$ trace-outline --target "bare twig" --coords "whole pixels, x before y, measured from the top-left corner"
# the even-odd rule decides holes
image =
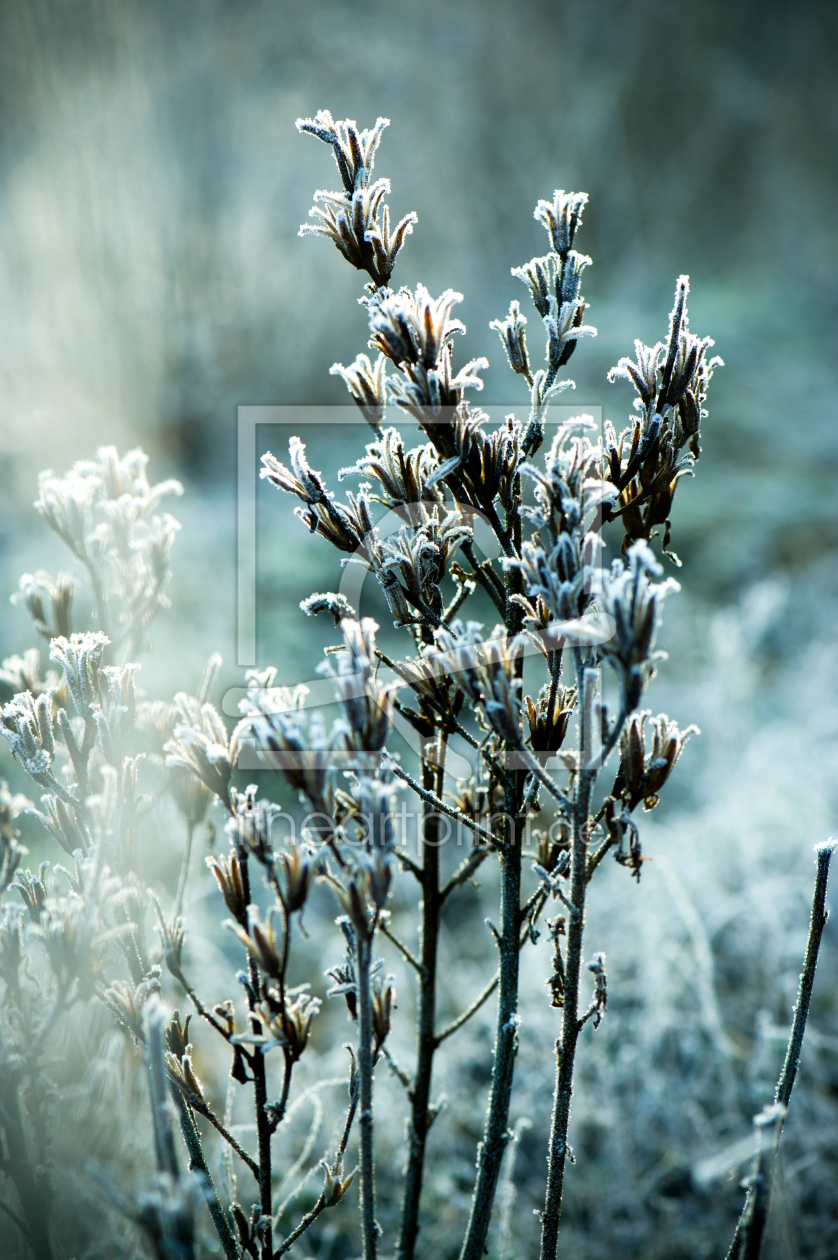
[[[778,1145],[786,1110],[789,1104],[799,1065],[823,931],[828,917],[825,902],[830,861],[836,849],[836,841],[830,841],[816,847],[817,870],[804,966],[800,979],[797,1000],[785,1059],[775,1092],[775,1103],[784,1109],[777,1121],[776,1138],[773,1145],[774,1151]],[[748,1224],[759,1216],[753,1201],[757,1194],[764,1195],[764,1210],[767,1211],[767,1183],[770,1178],[770,1166],[759,1181],[759,1168],[755,1181],[749,1188],[726,1260],[757,1260],[761,1246],[762,1226]],[[746,1237],[748,1246],[757,1250],[745,1251]],[[760,1156],[764,1153],[760,1145]]]

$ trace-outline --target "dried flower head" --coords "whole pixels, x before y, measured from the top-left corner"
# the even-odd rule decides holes
[[[624,707],[627,713],[634,711],[651,676],[657,656],[654,651],[660,605],[668,591],[681,589],[673,579],[653,584],[651,576],[660,576],[662,570],[646,544],[639,540],[629,549],[626,563],[616,560],[605,582],[602,599],[603,611],[614,621],[614,636],[600,646],[600,655],[616,672],[621,681]]]
[[[651,810],[659,802],[658,794],[672,772],[690,735],[700,733],[697,726],[691,725],[681,732],[676,722],[661,713],[652,719],[649,709],[632,714],[627,722],[620,741],[621,762],[611,795],[623,801],[632,812],[642,800],[645,810]],[[645,726],[648,718],[652,734],[652,747],[647,753]]]
[[[405,216],[391,233],[389,211],[382,199],[391,191],[388,179],[371,180],[375,154],[383,132],[390,120],[379,118],[374,128],[360,132],[353,120],[335,122],[328,111],[319,111],[314,119],[298,119],[296,126],[302,132],[311,134],[332,146],[344,188],[339,192],[317,191],[314,195],[315,205],[309,213],[317,222],[301,226],[299,235],[314,234],[331,239],[343,256],[357,269],[367,271],[376,286],[386,285],[392,273],[398,253],[418,218],[412,212]]]

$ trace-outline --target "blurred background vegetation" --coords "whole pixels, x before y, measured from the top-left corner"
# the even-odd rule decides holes
[[[727,366],[714,378],[698,476],[679,491],[674,524],[685,592],[668,607],[664,644],[673,655],[650,702],[704,728],[679,767],[680,781],[646,851],[670,855],[651,867],[638,894],[619,871],[606,906],[634,943],[622,957],[626,1007],[592,1069],[622,1089],[621,1103],[584,1104],[590,1174],[573,1228],[583,1237],[602,1216],[622,1223],[601,1254],[673,1255],[711,1255],[728,1217],[715,1218],[682,1150],[705,1131],[704,1155],[746,1133],[783,1051],[769,1029],[787,1022],[805,930],[813,845],[835,827],[838,694],[834,650],[838,589],[838,361],[837,357],[838,9],[824,0],[548,0],[403,0],[312,3],[157,0],[6,0],[0,13],[0,658],[31,645],[25,616],[5,603],[22,571],[66,564],[31,507],[40,468],[63,470],[104,443],[145,447],[155,480],[174,474],[185,482],[169,619],[154,628],[158,654],[141,681],[154,695],[195,688],[209,652],[221,650],[229,685],[242,681],[235,664],[236,408],[242,403],[344,404],[344,385],[327,370],[365,347],[361,280],[326,243],[298,240],[315,188],[332,186],[334,168],[326,149],[294,131],[294,120],[324,107],[363,126],[390,117],[376,168],[393,180],[392,210],[420,216],[395,273],[397,282],[461,290],[468,354],[490,357],[484,401],[526,408],[489,323],[525,293],[508,271],[545,247],[531,207],[558,187],[590,193],[579,246],[595,259],[584,286],[599,337],[581,344],[571,363],[579,409],[597,405],[621,428],[630,393],[604,376],[637,336],[650,343],[663,336],[676,274],[690,273],[692,331],[713,336]],[[838,934],[831,935],[819,976],[817,1070],[791,1106],[801,1111],[784,1225],[772,1242],[778,1257],[835,1255],[835,1191],[827,1192],[827,1134],[838,1113]],[[336,556],[292,519],[292,506],[262,486],[259,498],[259,664],[280,663],[282,682],[308,678],[331,635],[296,610],[300,597],[337,584]],[[717,1124],[700,1054],[720,1045],[720,1019],[746,1062],[760,1078],[733,1121]],[[459,1102],[458,1172],[439,1166],[438,1203],[464,1202],[475,1124]],[[330,473],[357,457],[365,433],[352,429],[312,439],[312,463]],[[523,1115],[539,1116],[549,1073],[532,1047],[522,1054]],[[519,1173],[538,1202],[543,1122],[522,1139]],[[667,1060],[686,1013],[698,1010],[696,1042]],[[553,1035],[541,985],[547,962],[531,984],[545,1045]],[[710,1116],[694,1131],[666,1119],[681,1104]],[[622,1042],[637,1037],[641,1061],[619,1067]],[[620,1216],[604,1209],[611,1184],[620,1185]],[[659,1074],[641,1072],[643,1055],[657,1056]],[[264,439],[283,458],[281,429]],[[739,1202],[735,1179],[723,1210]]]

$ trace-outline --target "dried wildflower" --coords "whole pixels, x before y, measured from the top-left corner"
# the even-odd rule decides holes
[[[347,726],[346,743],[348,750],[360,752],[378,752],[383,748],[389,728],[389,697],[394,685],[379,682],[374,671],[376,622],[368,617],[359,622],[346,617],[340,624],[344,639],[344,649],[329,657],[318,670],[334,679],[336,694]]]
[[[377,848],[371,853],[360,851],[353,853],[345,884],[333,883],[337,898],[348,920],[357,934],[360,941],[367,942],[372,940],[379,911],[384,908],[391,888],[396,866],[395,857],[389,849]]]
[[[85,720],[89,718],[91,706],[100,702],[100,680],[99,675],[103,654],[111,641],[101,632],[74,633],[70,638],[58,637],[51,642],[50,659],[61,665],[67,687],[72,697],[77,714]]]
[[[327,593],[316,593],[303,600],[300,605],[302,611],[308,616],[312,616],[322,612],[328,612],[333,618],[336,629],[344,617],[355,618],[355,611],[343,594]]]
[[[45,861],[40,864],[38,875],[34,877],[28,868],[24,871],[19,871],[14,882],[9,886],[20,894],[32,923],[39,923],[48,898],[45,876],[50,864]]]
[[[277,892],[287,913],[290,914],[303,909],[317,869],[312,853],[305,845],[293,844],[287,850],[278,852],[275,861],[276,883]]]
[[[519,568],[523,575],[527,596],[513,596],[513,601],[524,609],[529,626],[536,632],[542,631],[542,643],[570,629],[568,624],[583,617],[592,604],[597,589],[600,571],[596,559],[602,543],[597,536],[589,533],[580,539],[578,534],[562,533],[549,553],[539,546],[526,541],[522,546],[521,559],[508,561],[508,567]]]
[[[324,1188],[322,1193],[326,1207],[336,1206],[344,1197],[355,1178],[358,1169],[353,1169],[347,1176],[343,1176],[342,1164],[332,1170],[325,1160],[321,1162],[324,1169]]]
[[[299,1059],[306,1048],[312,1022],[321,1007],[321,1001],[308,993],[309,985],[303,985],[291,990],[284,990],[281,994],[270,985],[260,1006],[260,1018],[267,1035],[262,1044],[263,1053],[276,1046],[283,1048],[291,1063]]]
[[[158,930],[160,937],[165,965],[172,976],[186,987],[182,964],[182,959],[185,936],[185,925],[181,916],[176,916],[167,922],[156,898],[152,898],[158,922]]]
[[[201,1114],[206,1114],[208,1107],[203,1090],[203,1085],[195,1073],[191,1056],[191,1046],[187,1046],[182,1054],[178,1054],[169,1050],[166,1054],[166,1062],[168,1078],[180,1092],[189,1106]]]
[[[36,700],[46,691],[51,691],[56,703],[62,703],[66,694],[63,682],[56,671],[48,670],[45,680],[40,678],[40,651],[36,648],[29,648],[22,656],[14,655],[3,660],[0,670],[0,681],[15,693],[30,692]]]
[[[72,796],[55,777],[52,769],[56,750],[53,726],[51,692],[42,693],[36,701],[28,691],[17,695],[0,710],[0,732],[8,742],[11,753],[35,782],[67,803],[73,803]]]
[[[145,473],[147,458],[139,449],[120,457],[114,447],[102,447],[94,461],[79,461],[65,478],[46,471],[39,479],[40,494],[35,507],[87,568],[93,587],[101,630],[114,641],[116,625],[122,625],[132,653],[146,645],[148,626],[158,609],[168,604],[163,588],[169,579],[169,555],[179,525],[170,515],[152,515],[164,496],[183,493],[180,484],[173,479],[151,487]]]
[[[391,609],[397,614],[396,626],[417,620],[415,613],[405,616],[406,605],[420,613],[428,607],[437,618],[442,610],[441,582],[458,547],[472,539],[472,528],[462,523],[460,512],[452,511],[440,517],[439,509],[435,506],[424,523],[417,528],[407,525],[402,527],[397,534],[383,542],[375,557],[375,571]],[[398,589],[400,598],[393,598],[394,584]]]
[[[277,768],[290,786],[307,800],[316,813],[327,815],[331,813],[334,750],[343,744],[347,730],[343,723],[335,723],[327,736],[321,713],[315,712],[307,718],[301,707],[308,692],[306,687],[291,689],[260,685],[260,680],[250,674],[248,696],[239,703],[244,716],[236,729],[240,739],[245,730],[252,730],[259,753],[274,755]],[[249,835],[253,834],[256,843],[252,845],[254,852],[263,845],[264,826],[254,832],[247,821],[240,825],[237,820],[236,826],[243,825],[245,840],[250,845]],[[247,818],[254,811],[237,805],[237,819],[241,814]]]
[[[362,353],[358,355],[353,363],[348,367],[335,363],[330,370],[330,375],[340,375],[364,417],[376,433],[380,435],[386,407],[386,356],[380,354],[374,367],[367,355]]]
[[[227,859],[224,855],[209,856],[205,859],[207,867],[215,877],[227,908],[234,917],[236,923],[242,926],[247,925],[248,907],[240,862],[234,851]]]
[[[485,413],[472,409],[467,403],[461,403],[454,412],[450,426],[431,429],[432,438],[442,455],[454,450],[428,478],[426,485],[432,489],[439,482],[452,477],[465,486],[473,500],[488,510],[498,497],[506,513],[513,511],[513,487],[521,456],[521,424],[509,415],[503,425],[488,435],[482,427],[488,418]]]
[[[526,344],[525,329],[527,321],[520,311],[520,304],[514,300],[510,305],[509,316],[504,320],[495,320],[490,323],[490,327],[498,332],[507,354],[512,370],[517,374],[523,375],[531,386],[533,378]]]
[[[432,298],[428,290],[420,283],[414,292],[407,288],[376,295],[367,301],[371,340],[389,360],[399,367],[406,365],[420,365],[427,370],[436,368],[454,333],[465,333],[465,328],[461,321],[451,318],[452,308],[463,300],[463,295],[448,288],[438,299]]]
[[[314,119],[297,119],[297,129],[313,135],[332,146],[343,184],[343,191],[332,193],[318,190],[314,195],[315,205],[309,213],[318,222],[300,227],[300,235],[313,234],[328,237],[348,261],[359,270],[367,270],[376,286],[386,285],[391,275],[398,253],[418,218],[412,212],[405,216],[391,234],[388,208],[382,198],[390,192],[388,179],[371,180],[374,158],[384,128],[389,125],[389,120],[380,117],[373,129],[359,132],[353,120],[335,122],[328,111],[319,111]]]
[[[111,929],[104,924],[96,906],[84,903],[77,895],[64,898],[49,898],[40,910],[39,917],[32,930],[41,941],[60,991],[68,992],[72,983],[76,982],[80,996],[89,996],[93,991],[94,985],[103,973],[107,962],[110,942],[128,929],[125,924]]]
[[[271,823],[277,807],[263,799],[257,799],[258,786],[250,784],[243,792],[231,789],[232,812],[225,827],[232,843],[241,853],[251,853],[264,865],[271,866],[274,860],[271,842]]]
[[[536,701],[527,695],[524,702],[532,749],[542,765],[561,748],[576,701],[576,689],[560,685],[552,692],[550,684],[544,684]]]
[[[346,1002],[348,1012],[353,1022],[357,1017],[357,997],[355,976],[354,949],[353,945],[353,953],[348,953],[344,961],[326,970],[324,974],[334,983],[326,992],[326,997],[343,996]]]
[[[237,732],[231,738],[223,721],[213,706],[181,692],[174,697],[182,720],[175,726],[172,739],[165,744],[166,766],[190,771],[200,779],[208,790],[227,803],[230,778],[238,750]]]
[[[440,416],[444,409],[454,409],[462,400],[464,390],[468,388],[482,389],[482,382],[476,373],[489,365],[485,359],[479,358],[467,363],[455,376],[452,366],[450,339],[456,333],[465,331],[461,321],[449,317],[452,307],[463,299],[461,294],[448,289],[436,300],[419,284],[414,292],[404,287],[397,293],[387,290],[366,299],[371,335],[370,346],[378,349],[399,368],[399,373],[387,379],[388,398],[421,421]],[[436,424],[428,425],[428,436],[434,441]]]
[[[381,503],[390,509],[405,508],[411,524],[418,526],[428,520],[428,510],[433,501],[442,502],[442,493],[434,487],[433,478],[437,463],[432,446],[428,444],[406,452],[403,439],[396,429],[389,427],[381,432],[377,440],[367,445],[367,455],[350,468],[342,469],[339,473],[340,480],[348,475],[372,476],[378,483],[378,492],[370,495],[371,499]]]
[[[577,531],[583,534],[590,529],[601,506],[616,499],[616,488],[601,476],[600,467],[602,452],[599,443],[592,443],[584,431],[595,428],[593,417],[582,415],[571,419],[560,426],[545,458],[544,471],[529,463],[522,464],[521,471],[534,482],[536,508],[523,508],[523,513],[538,529],[547,529],[552,542],[556,542],[560,534]]]
[[[33,808],[31,812],[35,815],[66,853],[71,856],[78,850],[86,853],[90,844],[90,837],[84,817],[77,804],[66,801],[52,794],[47,794],[41,797],[44,808],[41,812]]]
[[[284,973],[285,939],[283,931],[277,932],[275,910],[271,909],[266,920],[260,918],[258,907],[250,904],[246,909],[245,926],[230,920],[225,921],[224,926],[231,929],[248,951],[266,977],[277,980],[281,979]]]
[[[603,819],[611,846],[615,846],[614,855],[617,862],[630,868],[634,878],[639,882],[643,859],[638,828],[632,818],[627,806],[623,805],[618,813],[617,806],[622,803],[609,796],[605,801]]]
[[[69,637],[71,633],[71,617],[72,599],[75,587],[75,580],[71,574],[60,574],[54,579],[45,571],[38,571],[35,575],[29,574],[22,575],[19,582],[19,591],[11,597],[11,602],[26,609],[40,635],[48,642],[57,637]],[[49,613],[45,603],[45,598],[49,603]]]
[[[712,338],[698,338],[689,332],[686,301],[689,289],[688,277],[680,276],[676,285],[675,302],[670,316],[668,340],[649,347],[635,340],[635,362],[623,357],[607,376],[611,382],[621,377],[630,381],[638,394],[635,405],[640,414],[618,436],[610,423],[606,424],[603,468],[620,493],[612,512],[619,511],[624,530],[623,551],[635,540],[653,538],[656,526],[664,526],[663,549],[678,563],[670,551],[670,516],[673,498],[680,478],[691,474],[700,452],[699,435],[700,422],[706,415],[703,406],[714,369],[723,363],[717,356],[709,360],[706,352],[714,344]]]
[[[540,199],[534,211],[534,218],[543,224],[549,234],[553,250],[563,258],[573,246],[575,233],[581,221],[582,211],[588,200],[587,193],[566,193],[562,190],[556,190],[552,203]]]
[[[456,620],[450,627],[436,631],[437,657],[456,678],[457,683],[472,701],[479,704],[496,733],[513,748],[521,748],[520,711],[521,678],[520,670],[526,639],[520,635],[509,638],[502,627],[498,627],[488,639],[482,640],[480,624],[469,622],[466,627]]]
[[[372,1021],[373,1033],[376,1052],[383,1045],[390,1031],[392,1013],[395,1008],[396,1002],[395,976],[388,975],[383,980],[378,976],[374,978],[371,987]]]
[[[611,795],[624,801],[631,812],[642,800],[645,810],[651,810],[659,802],[658,794],[672,772],[690,735],[700,733],[698,727],[691,725],[681,732],[676,722],[661,713],[652,719],[649,709],[631,714],[620,740],[621,762]],[[652,731],[652,748],[647,754],[646,747],[645,724],[648,717]]]
[[[352,502],[349,510],[338,504],[327,490],[320,474],[311,468],[305,454],[305,446],[298,437],[292,437],[289,442],[289,456],[292,467],[290,471],[269,452],[262,456],[260,477],[281,489],[303,500],[307,507],[295,511],[313,533],[320,533],[341,551],[355,553],[362,544],[365,535],[373,526],[356,512]]]
[[[667,591],[681,589],[672,578],[656,584],[651,581],[650,575],[659,576],[662,570],[645,543],[638,541],[629,550],[626,564],[616,560],[605,582],[603,593],[603,611],[615,621],[614,637],[601,645],[600,654],[618,674],[623,688],[623,703],[627,714],[635,710],[653,670],[653,662],[657,657],[653,650],[657,628],[659,607]]]
[[[149,977],[135,986],[128,982],[117,980],[99,991],[100,1000],[108,1007],[118,1024],[128,1032],[135,1044],[142,1045],[146,1042],[144,1007],[149,998],[160,991],[158,968]]]

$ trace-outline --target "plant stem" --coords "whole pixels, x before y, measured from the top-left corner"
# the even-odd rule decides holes
[[[576,1046],[582,1023],[579,1018],[579,984],[581,969],[587,883],[588,820],[591,796],[597,770],[584,768],[578,774],[572,813],[570,900],[568,917],[562,1031],[556,1046],[557,1056],[556,1081],[548,1156],[548,1175],[542,1219],[541,1260],[555,1260],[561,1215],[564,1172],[567,1154],[567,1136],[570,1113]],[[575,657],[580,700],[580,766],[585,766],[591,735],[587,728],[587,688],[593,684],[577,650]]]
[[[429,1119],[430,1096],[433,1060],[438,1043],[435,1036],[436,992],[436,976],[440,918],[443,901],[439,884],[439,814],[425,800],[422,821],[422,925],[420,986],[417,1026],[417,1063],[410,1092],[411,1110],[408,1132],[409,1150],[397,1255],[400,1260],[413,1260],[418,1229],[418,1221]],[[440,733],[435,766],[423,760],[422,770],[423,788],[440,798],[443,789],[445,744],[444,736]]]
[[[238,1260],[239,1252],[228,1220],[220,1202],[204,1156],[201,1141],[191,1111],[177,1087],[170,1083],[169,1092],[177,1110],[181,1131],[189,1156],[189,1171],[199,1173],[204,1178],[208,1209],[225,1254],[226,1260]]]
[[[260,1196],[260,1211],[265,1223],[261,1244],[261,1260],[272,1260],[272,1214],[271,1125],[267,1110],[268,1098],[265,1057],[257,1048],[249,1063],[253,1076],[255,1113],[257,1136],[258,1177]],[[260,1034],[261,1025],[255,1014],[254,996],[259,990],[258,970],[253,955],[248,953],[249,983],[248,1001],[251,1013],[251,1029],[254,1034]],[[251,897],[248,857],[243,845],[237,845],[237,851],[240,864],[245,903],[250,905]]]
[[[361,1217],[364,1260],[376,1260],[378,1233],[375,1206],[373,1099],[372,1095],[373,1077],[373,1041],[370,978],[372,940],[358,932],[356,936],[358,981],[358,1018],[359,1038],[358,1061],[360,1104],[359,1126],[360,1130]]]
[[[775,1093],[775,1103],[788,1106],[798,1070],[823,931],[828,917],[825,902],[830,861],[836,847],[833,841],[816,847],[817,870],[804,968],[800,976],[798,995],[786,1055]],[[740,1260],[744,1255],[745,1234],[750,1232],[747,1225],[753,1215],[752,1192],[749,1188],[726,1260]],[[773,1149],[779,1143],[780,1129]]]
[[[503,1156],[509,1139],[508,1117],[518,1038],[518,999],[521,853],[521,839],[525,819],[517,813],[517,800],[521,789],[522,771],[507,775],[506,792],[506,812],[514,821],[506,843],[500,849],[501,881],[501,929],[499,937],[499,991],[497,1023],[491,1091],[483,1139],[478,1148],[476,1181],[467,1231],[459,1260],[479,1260],[483,1255]]]

